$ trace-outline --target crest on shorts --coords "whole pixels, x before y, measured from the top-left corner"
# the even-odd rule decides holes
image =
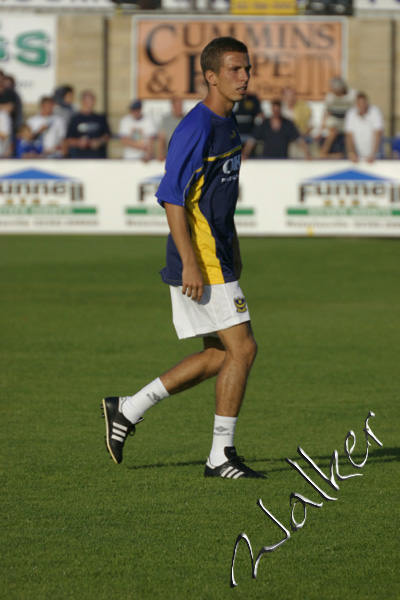
[[[244,297],[239,297],[234,299],[234,303],[236,307],[237,312],[239,313],[243,313],[247,311],[247,306],[246,301]]]

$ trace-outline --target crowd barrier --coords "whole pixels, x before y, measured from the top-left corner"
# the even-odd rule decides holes
[[[400,233],[400,161],[377,161],[371,164],[365,162],[356,164],[345,161],[248,160],[241,164],[239,200],[236,213],[236,224],[239,235],[249,236],[343,236],[398,237]],[[0,234],[134,234],[165,235],[168,231],[164,210],[157,204],[154,194],[163,175],[164,165],[156,160],[146,164],[120,160],[44,160],[28,161],[2,160],[0,164]],[[225,185],[230,176],[228,167],[221,175],[221,185]]]

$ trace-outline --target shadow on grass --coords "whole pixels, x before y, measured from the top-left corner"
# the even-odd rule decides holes
[[[386,463],[400,461],[400,448],[397,447],[393,448],[379,448],[375,450],[370,450],[367,461],[368,464],[379,463]],[[332,454],[323,456],[313,455],[310,452],[309,456],[318,466],[328,468],[330,467]],[[271,465],[269,469],[269,473],[283,471],[289,466],[286,462],[286,459],[270,459],[255,459],[251,462],[257,463],[258,462],[276,462],[280,463],[284,462],[285,466],[275,468]],[[304,471],[313,470],[312,466],[306,465],[299,455],[297,454],[290,457],[293,461],[301,460],[301,466]],[[365,457],[365,453],[354,453],[351,455],[354,462],[361,463]],[[344,452],[339,455],[339,465],[343,465],[344,461],[348,460],[346,455]]]
[[[398,448],[380,448],[370,451],[367,462],[372,463],[391,462],[400,461],[400,447]],[[152,464],[130,465],[128,469],[134,470],[179,467],[202,466],[205,464],[205,460],[197,460],[193,461],[163,462]],[[287,469],[288,465],[285,458],[270,458],[262,458],[252,459],[249,463],[269,463],[270,467],[268,469],[268,473],[283,471]],[[332,455],[318,456],[309,455],[315,461],[320,461],[318,466],[324,466],[329,467]],[[359,463],[363,461],[365,457],[365,453],[353,453],[352,458],[355,462]],[[339,454],[339,465],[342,461],[347,459],[346,454]],[[300,455],[296,455],[289,457],[293,460],[301,460]],[[313,468],[306,465],[301,466],[305,470]],[[273,463],[280,463],[275,469]],[[260,472],[266,474],[266,471],[260,470]]]
[[[163,463],[161,462],[153,464],[133,465],[128,467],[128,469],[135,470],[145,469],[162,468],[178,467],[195,466],[203,465],[204,467],[205,461],[203,460],[197,460],[195,461],[167,462]]]

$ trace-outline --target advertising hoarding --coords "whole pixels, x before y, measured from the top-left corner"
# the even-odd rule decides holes
[[[29,9],[33,10],[37,9],[56,10],[80,10],[84,9],[88,10],[97,9],[109,9],[115,6],[110,0],[0,0],[0,9]]]
[[[0,69],[14,76],[17,82],[17,90],[21,95],[23,102],[32,103],[37,103],[41,96],[53,93],[56,79],[56,16],[24,14],[23,18],[17,14],[0,12]]]
[[[297,0],[231,0],[230,5],[232,14],[263,15],[294,15],[298,13]]]
[[[346,37],[346,25],[343,19],[304,18],[300,20],[291,18],[254,18],[242,17],[216,18],[204,17],[194,20],[188,17],[164,18],[134,18],[133,40],[136,54],[137,74],[136,88],[138,96],[144,99],[166,99],[176,95],[189,99],[202,98],[205,94],[205,86],[200,67],[200,54],[205,45],[215,37],[228,35],[238,38],[248,46],[252,67],[250,89],[265,101],[281,95],[283,88],[289,85],[295,88],[299,97],[314,101],[322,101],[328,89],[330,78],[343,73],[343,62]]]
[[[372,164],[341,161],[248,160],[242,164],[240,179],[240,195],[235,218],[238,234],[252,236],[335,236],[400,237],[400,181],[398,161],[378,161]],[[28,161],[0,160],[0,233],[26,233],[139,234],[166,235],[168,231],[164,210],[158,205],[154,196],[164,172],[164,164],[156,161],[145,164],[139,162],[118,160],[96,161],[54,160]]]

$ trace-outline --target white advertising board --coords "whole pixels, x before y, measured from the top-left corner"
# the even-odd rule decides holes
[[[35,9],[58,10],[85,9],[89,10],[96,9],[109,9],[116,6],[109,0],[0,0],[0,9],[29,9],[33,10]]]
[[[369,11],[378,12],[385,11],[385,13],[391,12],[395,15],[400,15],[400,0],[353,0],[353,7],[356,15],[365,11]]]
[[[347,161],[250,161],[243,162],[240,178],[240,195],[236,215],[236,225],[240,235],[301,236],[335,236],[400,237],[400,161],[379,161],[372,164],[362,163],[355,165]],[[93,161],[55,160],[32,161],[0,160],[0,233],[109,234],[138,234],[165,235],[168,231],[164,210],[158,206],[154,195],[163,174],[164,165],[156,161],[147,164],[118,160]]]
[[[6,73],[14,76],[17,82],[17,90],[25,103],[37,103],[41,96],[54,92],[56,77],[56,16],[41,16],[25,13],[22,19],[20,15],[0,12],[0,69]],[[4,4],[0,1],[0,7]]]

